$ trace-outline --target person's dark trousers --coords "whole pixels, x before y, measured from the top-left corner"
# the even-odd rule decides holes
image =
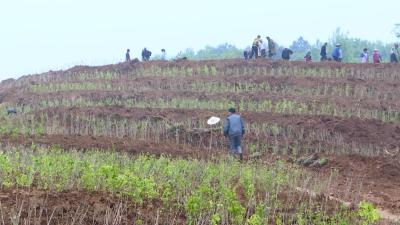
[[[341,59],[337,57],[333,57],[334,61],[339,62],[341,62]]]
[[[235,155],[235,154],[239,154],[241,160],[243,160],[243,154],[241,146],[241,140],[242,136],[240,135],[236,135],[238,136],[229,136],[230,146],[230,154]]]
[[[252,57],[253,55],[255,59],[258,58],[258,47],[255,45],[253,45],[252,48]]]
[[[326,56],[321,56],[321,61],[326,61],[327,60],[327,56],[325,55]]]
[[[244,51],[244,58],[247,60],[249,56],[247,51]]]

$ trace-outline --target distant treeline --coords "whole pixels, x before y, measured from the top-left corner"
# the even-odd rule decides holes
[[[384,62],[388,62],[393,44],[394,43],[384,43],[380,41],[371,42],[360,38],[354,38],[343,32],[338,28],[333,34],[331,40],[321,41],[317,40],[315,43],[311,43],[302,37],[300,37],[289,46],[281,46],[278,39],[274,39],[278,45],[276,58],[280,59],[282,48],[288,47],[295,52],[291,57],[292,60],[304,60],[304,57],[308,51],[312,52],[313,61],[319,61],[320,57],[320,48],[326,41],[328,44],[328,57],[330,57],[335,44],[339,43],[342,45],[343,53],[343,62],[360,62],[360,55],[363,49],[367,47],[372,56],[373,49],[378,49],[382,57]],[[237,48],[235,45],[227,44],[222,44],[215,47],[211,46],[207,46],[203,49],[201,49],[197,52],[189,48],[179,53],[177,57],[186,57],[192,60],[219,59],[242,58],[244,49]],[[253,41],[249,40],[249,47]]]

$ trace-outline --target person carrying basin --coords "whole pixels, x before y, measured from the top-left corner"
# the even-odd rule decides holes
[[[337,62],[342,62],[343,57],[343,53],[341,48],[341,44],[336,44],[336,46],[333,51],[332,54],[333,59]]]

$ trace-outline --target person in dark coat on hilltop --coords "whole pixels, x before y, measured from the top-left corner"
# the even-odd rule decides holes
[[[240,160],[243,160],[243,151],[241,145],[241,141],[242,137],[245,133],[245,130],[244,123],[240,115],[236,114],[236,112],[235,108],[231,108],[227,111],[229,112],[229,116],[225,119],[224,128],[224,136],[229,138],[230,146],[230,154],[234,155],[239,154]]]
[[[131,60],[130,57],[130,49],[127,49],[126,56],[126,61],[130,61]]]
[[[290,59],[290,57],[293,53],[293,51],[287,48],[284,48],[282,52],[282,59],[285,60],[289,61]]]
[[[145,61],[149,61],[150,58],[152,53],[151,51],[147,50],[147,48],[144,48],[142,51],[142,60]]]
[[[395,48],[392,48],[390,58],[390,62],[394,64],[397,64],[398,63],[398,59],[395,51]]]
[[[326,61],[327,59],[327,47],[328,43],[326,42],[321,48],[320,54],[321,58],[321,61]]]

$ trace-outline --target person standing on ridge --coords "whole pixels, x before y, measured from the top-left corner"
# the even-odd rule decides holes
[[[240,115],[236,114],[236,112],[235,108],[231,108],[227,111],[229,112],[229,116],[225,118],[224,129],[224,136],[229,138],[230,146],[230,154],[234,155],[239,154],[240,161],[241,160],[243,160],[243,151],[241,145],[241,141],[242,137],[245,133],[245,130],[244,123]]]
[[[379,49],[374,49],[373,58],[373,63],[380,63],[382,62],[382,58],[378,50]]]
[[[363,51],[360,56],[361,58],[361,63],[369,63],[369,58],[368,49],[366,48],[364,48]]]
[[[166,61],[167,60],[166,55],[166,50],[165,49],[161,49],[161,60]]]
[[[332,55],[333,59],[337,62],[342,62],[343,56],[342,50],[341,48],[341,44],[336,44],[336,46],[333,51]]]
[[[327,59],[327,47],[328,43],[326,41],[323,46],[322,45],[320,53],[321,59],[321,61],[326,61]]]
[[[254,40],[252,46],[252,51],[250,55],[250,59],[254,57],[256,60],[259,56],[258,55],[259,51],[258,50],[261,44],[262,44],[262,40],[260,35],[258,35]]]
[[[396,55],[398,60],[400,60],[400,55],[399,44],[397,43],[395,44],[394,45],[394,51]]]
[[[126,61],[130,61],[131,60],[130,57],[130,49],[127,49],[126,56]]]
[[[142,60],[145,61],[149,61],[150,58],[152,53],[150,53],[152,52],[146,49],[148,48],[144,48],[142,51]]]
[[[293,53],[293,51],[288,48],[284,48],[282,52],[282,59],[288,61],[290,60],[290,55],[294,54]]]
[[[276,44],[269,36],[265,37],[267,38],[268,44],[268,55],[269,59],[272,59],[274,55],[275,57],[276,53]]]
[[[260,47],[261,51],[261,58],[266,58],[267,54],[266,51],[267,45],[264,41],[264,43],[262,43]]]
[[[398,58],[395,52],[395,48],[392,48],[390,58],[390,62],[394,64],[397,64],[398,62]]]
[[[304,58],[306,62],[312,62],[312,58],[311,51],[308,51],[305,57]]]
[[[249,46],[247,46],[243,53],[244,57],[246,60],[250,59],[251,54],[252,52],[252,48]]]

